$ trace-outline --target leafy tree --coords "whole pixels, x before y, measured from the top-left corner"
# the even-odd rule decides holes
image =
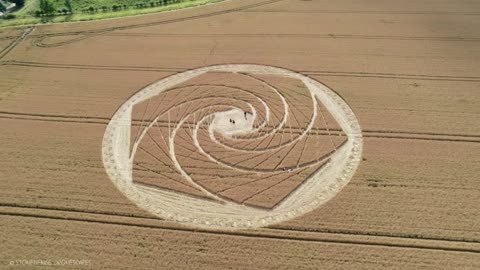
[[[74,11],[73,7],[72,2],[71,0],[65,0],[64,4],[67,9],[70,13],[73,13]]]
[[[8,20],[13,19],[17,18],[16,17],[16,15],[14,14],[8,14],[4,16],[4,19]]]
[[[45,14],[50,15],[54,14],[55,10],[53,3],[48,0],[40,0],[40,10]]]
[[[8,0],[11,2],[16,4],[16,6],[20,7],[24,6],[25,2],[25,0]]]

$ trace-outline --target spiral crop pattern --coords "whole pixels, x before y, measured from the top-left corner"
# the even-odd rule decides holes
[[[142,207],[163,217],[168,217],[183,222],[215,226],[243,227],[259,226],[289,218],[307,211],[320,203],[319,194],[324,202],[331,197],[349,180],[359,161],[361,149],[361,134],[354,115],[345,103],[328,88],[300,74],[277,68],[252,65],[226,65],[208,67],[178,74],[149,86],[138,93],[119,109],[108,127],[104,141],[104,160],[110,176],[121,190]],[[318,186],[318,195],[312,194]]]

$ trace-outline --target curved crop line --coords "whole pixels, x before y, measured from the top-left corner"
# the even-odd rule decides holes
[[[169,156],[171,160],[174,165],[176,170],[196,188],[204,193],[209,197],[216,200],[223,201],[225,200],[213,194],[209,191],[205,189],[200,185],[195,182],[183,169],[181,164],[177,160],[175,152],[175,137],[178,130],[186,121],[190,116],[195,114],[199,111],[209,107],[216,106],[228,106],[234,108],[233,106],[225,104],[215,104],[200,108],[195,111],[183,116],[183,120],[177,123],[173,129],[170,135],[168,143],[169,151]],[[157,122],[160,117],[168,113],[173,109],[184,105],[188,103],[196,101],[200,99],[215,99],[220,98],[217,96],[210,97],[202,97],[187,101],[180,104],[176,104],[160,115],[158,116],[145,128],[137,139],[132,150],[131,161],[133,161],[136,151],[138,148],[140,143],[145,135],[152,126]],[[225,99],[230,99],[234,101],[239,101],[238,99],[225,97],[219,97]],[[216,111],[208,115],[204,116],[204,118],[209,117],[213,114],[218,112]],[[159,161],[161,161],[151,153],[147,152],[149,154]],[[241,100],[239,100],[248,104],[248,102]],[[147,151],[146,150],[140,147],[143,151]]]
[[[181,174],[184,178],[188,180],[189,182],[209,196],[220,201],[225,201],[224,199],[219,197],[215,194],[209,191],[192,179],[188,173],[183,169],[182,165],[178,161],[176,157],[175,150],[175,137],[177,132],[190,116],[196,114],[198,110],[197,111],[190,113],[181,120],[172,131],[169,140],[169,144],[170,156],[176,168]],[[215,106],[224,106],[234,108],[236,107],[226,104],[216,104]],[[195,128],[195,133],[197,132],[197,128]]]
[[[234,164],[227,163],[213,156],[207,151],[203,148],[199,141],[197,136],[198,130],[204,121],[205,121],[206,116],[199,121],[195,127],[195,132],[193,132],[193,137],[195,144],[202,154],[206,156],[212,161],[225,167],[231,169],[239,170],[244,172],[253,173],[251,172],[260,173],[270,173],[275,172],[282,171],[284,170],[277,167],[282,163],[283,159],[279,162],[274,170],[270,170],[254,169],[247,167],[241,166]],[[298,164],[297,165],[296,169],[300,169],[306,167],[310,167],[323,160],[329,155],[335,151],[331,151],[320,158],[316,160],[309,162]],[[252,157],[248,157],[247,160],[258,156],[264,153],[259,154]],[[244,161],[244,160],[237,162],[240,163]],[[295,147],[292,147],[291,151]],[[281,146],[277,148],[282,148]]]
[[[158,121],[158,119],[168,113],[172,110],[176,108],[184,105],[188,103],[194,102],[202,99],[219,98],[232,99],[236,101],[238,101],[239,100],[235,98],[223,97],[217,95],[219,94],[210,94],[212,95],[199,97],[193,99],[187,100],[180,103],[174,105],[164,112],[156,117],[142,132],[140,136],[136,136],[136,139],[132,148],[131,158],[133,159],[134,154],[135,152],[134,150],[141,141],[146,131],[147,130],[153,126],[153,123]],[[163,93],[172,92],[170,91],[177,90],[181,90],[190,87],[192,87],[192,85],[186,85],[188,86],[184,86],[176,88],[170,88],[162,92]],[[240,88],[233,88],[235,89],[247,92],[249,94],[251,94],[261,101],[260,97],[244,89]],[[153,114],[154,115],[158,112],[158,107]],[[204,86],[212,86],[210,85],[201,85]],[[141,126],[142,124],[143,126],[143,120],[142,122]],[[224,86],[227,87],[229,86]],[[229,87],[232,88],[234,87]]]
[[[231,86],[223,84],[219,84],[210,83],[206,84],[202,84],[188,85],[184,87],[191,86],[215,86],[227,88],[231,89],[240,90],[245,92],[256,97],[259,101],[264,106],[265,110],[265,117],[261,124],[256,130],[260,130],[260,128],[264,127],[268,121],[270,117],[270,113],[269,109],[268,104],[263,101],[262,97],[255,93],[250,91],[247,89],[241,87],[235,86]]]
[[[310,93],[312,100],[313,106],[312,104],[313,113],[310,120],[309,124],[299,136],[295,138],[290,138],[286,143],[282,144],[282,141],[278,146],[269,148],[269,146],[259,149],[245,149],[239,148],[225,144],[218,140],[217,139],[212,128],[211,133],[212,140],[216,143],[223,146],[228,149],[236,151],[249,152],[264,152],[270,150],[274,150],[292,144],[301,139],[310,131],[314,124],[317,115],[316,111],[317,103],[316,99],[314,97],[313,93]],[[277,131],[284,128],[288,118],[289,114],[289,107],[286,101],[284,96],[279,92],[277,88],[265,81],[245,73],[238,73],[253,79],[260,82],[268,87],[274,91],[278,95],[279,95],[284,105],[284,117],[279,125],[272,130],[263,134],[264,135],[254,137],[251,139],[265,138]],[[254,131],[260,132],[260,128],[252,131],[251,134]],[[254,143],[255,141],[251,142]]]
[[[266,152],[266,151],[279,149],[290,145],[302,139],[303,139],[312,128],[315,122],[315,119],[317,115],[316,110],[313,111],[315,111],[308,126],[296,137],[294,138],[290,137],[290,140],[289,140],[282,144],[282,142],[274,147],[266,147],[258,149],[245,149],[232,147],[224,144],[218,143],[227,148],[235,151],[250,152]],[[219,142],[218,141],[215,136],[212,128],[211,133],[212,138],[215,142]],[[315,100],[313,101],[314,105],[314,108],[316,108],[317,104]],[[293,134],[292,130],[289,132]]]

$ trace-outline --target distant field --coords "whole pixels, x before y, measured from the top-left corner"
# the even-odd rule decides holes
[[[148,5],[151,2],[158,2],[160,1],[146,0],[72,0],[72,4],[77,11],[90,7],[94,7],[99,8],[106,6],[107,7],[111,7],[114,5],[121,5],[134,6],[138,3],[144,3]],[[54,5],[57,10],[63,8],[65,5],[65,0],[50,0]],[[27,0],[26,2],[34,3],[38,7],[39,0]],[[195,1],[190,1],[180,1],[183,2],[193,2]]]
[[[72,0],[73,8],[73,14],[65,15],[59,15],[51,17],[36,17],[35,13],[39,8],[40,0],[26,0],[25,5],[23,8],[15,12],[16,18],[11,20],[0,20],[0,27],[46,23],[70,22],[77,21],[84,21],[120,17],[172,10],[222,1],[224,0],[183,0],[177,1],[169,0],[165,6],[164,1],[160,0],[151,1],[147,0],[141,0],[137,1],[133,0]],[[59,12],[65,8],[65,0],[48,0],[53,4],[55,12]],[[115,10],[114,6],[120,6],[123,8]],[[90,13],[88,10],[94,10]]]

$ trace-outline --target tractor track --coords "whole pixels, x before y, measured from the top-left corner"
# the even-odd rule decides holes
[[[25,28],[23,33],[21,34],[6,47],[0,51],[0,60],[2,59],[26,38],[34,29],[34,27],[28,27],[30,28]]]
[[[91,36],[110,32],[120,30],[134,29],[138,28],[161,25],[180,22],[205,18],[236,12],[280,2],[285,0],[270,0],[233,8],[229,8],[224,10],[207,13],[196,15],[172,19],[162,20],[153,22],[134,24],[127,25],[123,26],[111,27],[104,28],[91,30],[77,31],[64,32],[58,33],[49,33],[33,35],[31,36],[38,39],[35,43],[38,46],[43,46],[42,42],[44,38],[49,37],[60,36],[64,36],[79,35],[84,37],[79,37],[74,41],[82,40]],[[57,45],[55,43],[46,45],[49,47],[54,47]],[[59,42],[58,46],[64,45],[64,42]]]
[[[263,239],[270,239],[284,241],[314,242],[328,244],[349,245],[370,246],[388,248],[396,248],[425,250],[450,252],[472,253],[476,254],[480,253],[479,242],[474,240],[470,241],[466,241],[455,239],[427,238],[416,238],[397,236],[393,236],[350,231],[330,231],[328,230],[320,231],[297,230],[289,228],[277,227],[271,227],[263,229],[238,231],[226,230],[213,230],[174,226],[169,224],[153,223],[124,220],[108,220],[102,219],[101,213],[94,217],[81,217],[75,216],[59,215],[44,213],[15,212],[19,209],[11,209],[15,211],[9,211],[1,210],[0,216],[8,217],[42,219],[59,221],[76,222],[118,226],[136,227],[182,233],[191,233],[222,236]],[[134,219],[145,220],[149,220],[155,222],[163,222],[163,220],[156,218],[133,217]],[[120,216],[124,219],[130,217]],[[84,214],[92,214],[85,211]],[[343,237],[335,237],[340,234]],[[349,237],[353,239],[344,239]],[[74,213],[82,213],[78,211]]]
[[[193,38],[289,38],[287,39],[296,38],[319,39],[361,39],[384,40],[399,40],[442,41],[478,42],[480,42],[480,38],[470,37],[450,37],[444,36],[440,37],[430,36],[401,36],[379,35],[331,34],[272,34],[263,33],[261,34],[250,34],[246,33],[242,34],[177,34],[155,33],[107,33],[102,36],[117,37],[141,37],[143,38],[154,37],[186,38],[184,37]]]
[[[394,139],[422,140],[433,141],[463,142],[470,143],[480,143],[480,135],[476,134],[458,134],[444,133],[422,132],[395,131],[381,130],[362,130],[363,136],[367,138]],[[42,121],[51,122],[68,123],[91,124],[107,125],[110,119],[106,117],[92,117],[84,116],[62,115],[40,114],[21,113],[13,112],[0,111],[0,119],[22,120],[29,121]],[[318,133],[327,135],[327,129],[311,129]],[[135,125],[140,125],[140,120],[137,119]],[[161,125],[167,126],[167,123],[160,122]],[[300,131],[296,131],[294,127],[292,132],[302,132]],[[337,130],[331,130],[336,133],[340,134]]]
[[[480,76],[461,76],[439,75],[414,74],[394,73],[359,72],[352,71],[348,72],[321,70],[301,70],[297,72],[310,76],[341,77],[375,78],[380,79],[396,79],[417,80],[440,81],[463,82],[480,82]],[[61,69],[72,69],[95,70],[124,71],[155,72],[178,73],[189,69],[190,68],[180,67],[171,68],[165,67],[143,66],[123,66],[101,65],[71,64],[66,64],[44,63],[10,60],[8,61],[0,61],[0,65],[11,66],[18,66],[44,68]]]

